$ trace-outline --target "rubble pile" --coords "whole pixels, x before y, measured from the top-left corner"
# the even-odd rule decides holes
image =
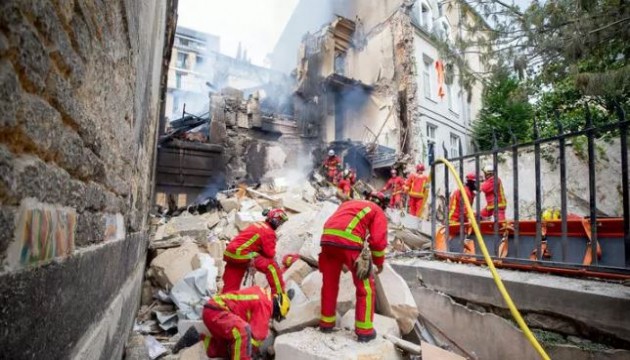
[[[227,243],[248,225],[263,220],[262,210],[269,207],[283,207],[290,217],[277,231],[276,259],[279,264],[286,254],[300,254],[300,258],[282,273],[288,290],[293,289],[295,294],[287,318],[280,322],[272,321],[265,357],[281,359],[332,359],[341,355],[345,359],[356,359],[365,356],[376,359],[403,359],[403,353],[391,341],[381,337],[367,344],[357,343],[353,330],[356,299],[352,273],[348,271],[342,272],[337,307],[338,330],[330,334],[322,334],[315,329],[319,322],[322,275],[317,269],[319,242],[325,221],[335,212],[339,203],[334,189],[305,182],[297,186],[290,186],[280,177],[255,189],[244,187],[217,195],[218,207],[202,214],[192,214],[186,211],[170,219],[154,217],[157,227],[149,247],[149,259],[142,291],[142,303],[136,321],[133,343],[142,345],[150,355],[136,358],[165,359],[204,359],[203,350],[199,345],[173,355],[170,350],[181,336],[192,326],[200,333],[209,333],[201,319],[203,307],[209,298],[221,290],[224,266],[223,255]],[[400,276],[387,265],[377,281],[377,314],[373,320],[378,334],[398,337],[412,332],[418,313],[409,288]],[[390,232],[390,244],[403,243],[404,247],[398,249],[390,245],[389,254],[414,249],[422,249],[425,244],[421,235],[407,228],[400,214],[389,214],[393,221]],[[246,278],[244,286],[257,285],[268,288],[267,281],[262,273],[258,273],[252,278]],[[137,336],[144,336],[144,342],[137,340]]]

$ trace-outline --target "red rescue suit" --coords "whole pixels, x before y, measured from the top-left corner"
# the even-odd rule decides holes
[[[449,220],[450,224],[457,223],[460,221],[461,207],[465,206],[462,202],[461,193],[459,189],[456,189],[453,193],[450,198],[449,205]],[[475,195],[473,191],[469,187],[465,186],[465,189],[467,197],[472,206],[474,199]],[[468,222],[467,213],[464,213],[464,222]]]
[[[428,176],[415,173],[411,173],[406,182],[405,186],[408,192],[409,198],[409,214],[419,217],[421,216],[422,206],[426,191],[429,185]]]
[[[373,202],[362,200],[352,200],[342,203],[337,210],[325,223],[321,242],[321,252],[319,256],[319,269],[322,273],[323,279],[321,294],[321,309],[320,328],[333,328],[336,322],[336,308],[340,276],[344,264],[351,271],[356,290],[355,332],[360,335],[371,335],[374,331],[373,327],[374,307],[376,298],[375,294],[374,275],[362,281],[357,277],[354,264],[362,249],[364,241],[367,241],[372,254],[373,263],[380,268],[384,262],[384,251],[387,245],[387,219],[382,209]]]
[[[296,253],[292,253],[294,254],[289,254],[285,255],[282,259],[282,263],[283,267],[285,270],[289,268],[291,265],[299,260],[300,260],[300,255]]]
[[[324,160],[323,166],[326,170],[327,176],[327,180],[331,182],[335,182],[337,177],[338,172],[338,168],[341,163],[341,159],[338,156],[334,155],[332,156],[328,156],[325,161]]]
[[[402,208],[402,197],[404,189],[405,182],[403,178],[399,176],[394,176],[389,179],[381,191],[383,192],[387,191],[391,188],[391,196],[389,206],[391,208]]]
[[[205,304],[202,316],[203,321],[211,335],[200,335],[208,358],[251,359],[254,351],[259,347],[268,335],[269,323],[273,313],[273,305],[270,294],[258,286],[254,286],[245,289],[220,295],[216,295]]]
[[[224,293],[238,290],[251,262],[257,271],[264,273],[271,288],[272,293],[275,294],[284,292],[284,283],[282,275],[282,271],[274,259],[276,252],[276,236],[275,232],[267,222],[258,222],[249,226],[233,239],[229,243],[224,251],[225,269],[223,276],[224,287],[222,292]]]
[[[351,193],[352,189],[352,185],[350,180],[345,178],[343,178],[338,182],[337,186],[340,191],[345,195],[349,197]]]
[[[486,218],[494,216],[494,207],[495,195],[494,182],[495,176],[491,176],[486,179],[481,185],[480,189],[485,195],[486,203],[486,207],[480,211],[480,216]],[[507,204],[503,186],[501,180],[497,178],[498,180],[498,190],[499,194],[498,199],[498,213],[499,221],[505,220],[505,211]]]

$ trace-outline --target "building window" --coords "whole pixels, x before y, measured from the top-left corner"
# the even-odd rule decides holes
[[[446,93],[448,104],[448,106],[449,110],[453,110],[453,102],[452,89],[452,85],[450,84],[446,84]]]
[[[459,151],[459,145],[460,137],[456,135],[451,133],[450,138],[450,158],[455,158],[460,156]]]
[[[175,95],[174,97],[173,95],[173,113],[179,112],[180,108],[180,100],[179,96]]]
[[[180,38],[179,37],[179,41],[180,45],[184,46],[188,46],[189,45],[189,41],[188,39]]]
[[[187,68],[188,58],[188,54],[184,53],[178,52],[177,57],[176,67],[179,68],[185,69]]]
[[[177,89],[181,89],[182,87],[182,73],[180,72],[176,72],[175,78],[175,82],[176,82],[175,86]]]
[[[204,60],[203,57],[197,56],[196,59],[196,67],[200,67],[204,64]]]
[[[431,21],[432,19],[431,12],[430,8],[427,3],[423,2],[422,3],[420,7],[420,23],[421,27],[422,27],[428,31],[431,27]]]
[[[434,143],[436,142],[436,138],[437,126],[434,125],[430,123],[427,123],[426,126],[426,134],[427,140],[432,142]]]
[[[424,94],[426,98],[431,99],[431,74],[433,61],[425,56],[424,60],[423,75],[423,86]]]

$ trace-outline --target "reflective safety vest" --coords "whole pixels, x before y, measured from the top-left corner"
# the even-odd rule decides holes
[[[335,246],[356,251],[360,251],[363,247],[363,243],[367,239],[369,247],[371,251],[374,264],[378,266],[382,265],[384,260],[384,251],[387,245],[387,220],[385,214],[381,208],[371,201],[359,200],[349,200],[340,205],[336,212],[325,222],[321,242],[322,245],[326,245]]]
[[[428,176],[412,173],[409,177],[406,182],[406,186],[408,189],[409,196],[415,198],[424,198],[425,189],[429,187]]]
[[[259,222],[251,225],[246,228],[233,239],[228,244],[224,253],[224,259],[227,261],[242,262],[246,262],[259,255],[269,258],[275,257],[276,237],[275,231],[265,222]]]
[[[486,202],[486,209],[490,210],[494,210],[494,201],[495,197],[494,188],[494,181],[495,177],[493,176],[485,180],[482,184],[480,190],[485,194]],[[501,180],[497,178],[498,180],[498,205],[499,209],[505,209],[507,205],[507,202]]]
[[[260,344],[268,336],[269,322],[273,314],[273,306],[271,294],[267,291],[258,286],[254,286],[247,288],[215,296],[211,298],[205,306],[211,309],[228,311],[238,316],[250,325],[253,345]]]

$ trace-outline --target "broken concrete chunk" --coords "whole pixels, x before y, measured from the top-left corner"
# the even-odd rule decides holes
[[[356,302],[356,292],[351,272],[341,273],[339,288],[339,293],[337,299],[337,311],[344,314],[351,308],[355,306]],[[322,277],[321,272],[317,271],[309,274],[303,281],[301,286],[304,293],[310,300],[321,299]]]
[[[287,193],[282,198],[283,207],[288,210],[296,213],[300,213],[305,212],[312,211],[317,208],[303,200],[301,194],[297,194]]]
[[[322,204],[322,207],[314,218],[310,227],[312,235],[308,241],[305,241],[300,251],[300,255],[304,255],[313,259],[317,259],[321,250],[320,245],[320,241],[323,231],[323,225],[328,219],[338,208],[338,204],[327,201]]]
[[[307,263],[300,259],[295,262],[283,273],[283,277],[285,282],[294,281],[299,284],[301,284],[306,276],[313,272],[314,269]]]
[[[195,243],[189,242],[185,242],[180,247],[168,249],[151,261],[150,268],[154,282],[164,289],[169,290],[180,280],[187,274],[193,270],[192,265],[192,260],[197,253],[199,253],[199,249]]]
[[[421,344],[422,360],[464,360],[465,358],[458,355],[454,353],[422,341]]]
[[[373,323],[374,328],[379,335],[389,334],[396,337],[400,337],[400,331],[396,320],[390,317],[388,317],[378,314],[374,314]],[[341,320],[340,327],[350,330],[354,331],[355,327],[355,310],[354,308],[347,311]]]
[[[220,204],[224,211],[229,212],[233,210],[239,210],[240,206],[238,199],[234,197],[230,197],[232,198],[226,198],[219,200]]]
[[[319,299],[315,300],[312,300],[297,306],[292,306],[286,318],[280,322],[273,320],[273,329],[280,334],[302,330],[307,327],[318,325],[321,314],[321,305]]]
[[[254,212],[237,212],[235,219],[235,224],[239,231],[243,230],[250,225],[257,222],[264,221],[265,219],[262,213]]]
[[[285,282],[285,286],[287,293],[289,290],[293,290],[294,294],[293,298],[291,300],[291,306],[297,306],[305,303],[309,301],[309,300],[303,292],[300,287],[295,281],[291,280]]]
[[[353,332],[346,330],[342,330],[327,334],[322,333],[315,329],[308,328],[301,331],[282,335],[276,338],[274,346],[276,356],[275,360],[291,360],[295,359],[306,360],[357,360],[361,359],[378,360],[401,360],[402,356],[396,349],[392,343],[380,337],[367,343],[358,343]]]
[[[413,250],[417,250],[422,249],[430,243],[430,239],[424,236],[409,229],[404,228],[395,232],[395,238],[402,241]]]
[[[412,331],[418,314],[418,309],[412,294],[406,282],[399,274],[394,271],[390,265],[386,263],[383,268],[383,270],[376,278],[377,310],[380,313],[395,318],[398,322],[401,333],[405,335]]]
[[[185,349],[180,352],[179,356],[179,360],[205,360],[207,359],[203,344],[201,341],[193,346]]]

